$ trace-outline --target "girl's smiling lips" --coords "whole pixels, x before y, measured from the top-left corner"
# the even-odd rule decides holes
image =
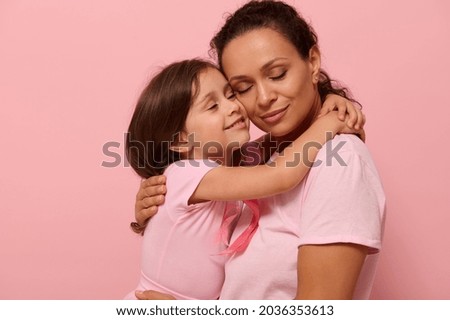
[[[278,121],[285,115],[289,105],[285,107],[265,114],[259,117],[263,120],[263,121],[267,123],[272,124]]]
[[[244,118],[245,117],[239,117],[239,118],[229,125],[230,126],[225,127],[225,130],[232,129],[240,129],[245,128],[247,127],[246,122]]]

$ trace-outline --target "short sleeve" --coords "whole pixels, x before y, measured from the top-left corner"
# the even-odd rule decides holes
[[[299,246],[308,244],[353,243],[369,247],[369,253],[375,253],[380,250],[384,225],[385,203],[385,196],[379,176],[366,147],[358,138],[346,134],[334,139],[322,148],[317,158],[321,164],[312,168],[305,185],[306,190],[300,222],[300,239]],[[330,153],[334,158],[330,160]],[[332,150],[340,149],[336,152]]]
[[[204,203],[189,205],[188,202],[193,193],[205,175],[212,169],[219,165],[215,162],[210,160],[200,159],[193,159],[187,160],[178,161],[172,164],[166,169],[165,173],[167,180],[166,187],[167,185],[167,191],[166,198],[171,200],[166,202],[167,205],[173,207],[168,211],[175,215],[178,213],[190,213],[194,208],[201,207]]]

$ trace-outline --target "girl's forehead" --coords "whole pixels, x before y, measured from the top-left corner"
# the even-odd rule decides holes
[[[230,88],[228,82],[223,74],[217,69],[212,67],[204,70],[198,76],[198,85],[197,89],[194,84],[194,90],[195,96],[194,103],[201,103],[206,100],[206,99],[223,95]]]
[[[215,68],[210,67],[201,72],[199,76],[199,80],[200,90],[207,88],[210,90],[213,88],[218,87],[223,87],[224,83],[228,82],[227,81],[225,77],[222,73],[222,72]]]

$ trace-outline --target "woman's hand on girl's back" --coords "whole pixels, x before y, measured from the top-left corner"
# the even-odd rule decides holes
[[[136,195],[135,210],[135,214],[136,224],[140,226],[144,227],[149,219],[158,212],[158,206],[162,205],[165,201],[166,185],[165,187],[166,178],[163,174],[159,176],[154,176],[144,180],[140,183],[140,187]]]
[[[168,294],[163,293],[156,291],[150,290],[146,290],[148,291],[137,291],[136,290],[135,295],[138,300],[176,300],[174,297]]]

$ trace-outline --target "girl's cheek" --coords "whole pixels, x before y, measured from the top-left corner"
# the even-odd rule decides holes
[[[248,99],[241,99],[240,101],[248,115],[252,114],[254,111],[254,109],[252,105]]]

